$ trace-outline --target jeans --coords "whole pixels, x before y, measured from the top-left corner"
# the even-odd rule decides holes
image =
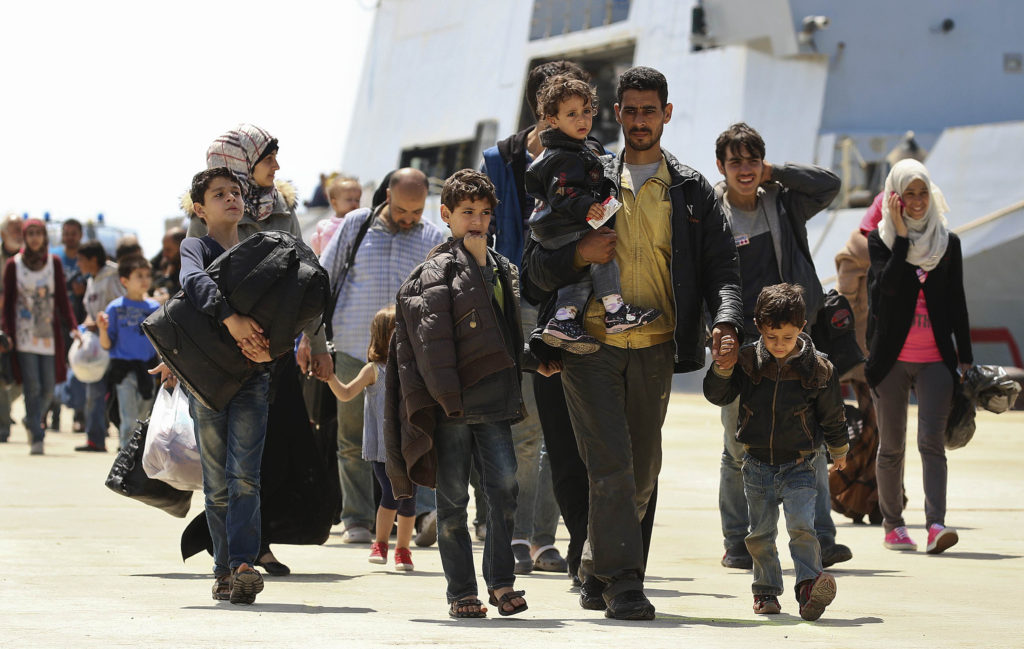
[[[738,422],[739,398],[721,409],[721,419],[724,431],[724,448],[721,459],[719,494],[719,506],[725,550],[731,552],[742,548],[750,526],[742,473],[744,451],[743,444],[735,439]],[[835,544],[836,530],[831,514],[831,506],[826,455],[823,450],[814,456],[813,462],[817,481],[814,526],[816,536],[822,548],[828,548]]]
[[[107,385],[105,379],[97,382],[84,384],[86,396],[85,403],[85,426],[88,440],[93,446],[105,447],[109,423],[106,414],[106,399]]]
[[[747,454],[744,458],[742,473],[752,527],[750,534],[746,538],[746,546],[753,560],[754,579],[752,589],[754,594],[780,595],[783,591],[782,570],[775,541],[778,533],[779,505],[783,507],[787,529],[790,539],[789,546],[795,569],[796,584],[815,579],[822,570],[820,549],[814,530],[816,487],[816,469],[813,461],[808,458],[780,465],[772,465],[760,462]]]
[[[419,516],[436,510],[436,498],[434,490],[423,486],[417,485],[415,493],[415,514]]]
[[[49,407],[52,400],[55,381],[55,359],[53,355],[45,355],[27,352],[17,352],[19,365],[21,370],[26,415],[25,420],[33,442],[43,442],[45,431],[42,425],[42,419]]]
[[[530,541],[533,545],[539,548],[554,544],[559,515],[552,484],[552,474],[550,462],[544,446],[544,437],[532,383],[537,375],[526,373],[523,377],[522,392],[527,418],[511,427],[518,469],[516,475],[519,490],[513,535],[513,539]],[[528,340],[537,320],[537,309],[526,302],[521,301],[523,337]]]
[[[668,342],[641,349],[623,349],[605,345],[591,355],[564,355],[563,386],[581,456],[588,470],[590,483],[588,551],[584,550],[582,574],[595,576],[607,584],[603,595],[607,601],[625,591],[642,589],[645,570],[643,533],[640,526],[662,465],[661,432],[668,406],[673,370],[673,342]]]
[[[372,528],[376,518],[373,487],[374,481],[371,465],[362,458],[362,448],[364,415],[363,410],[364,400],[360,397],[347,402],[337,402],[337,422],[338,426],[337,445],[338,467],[342,497],[341,519],[345,528],[356,527]],[[366,363],[342,352],[336,352],[336,376],[344,383],[352,381]]]
[[[480,473],[481,483],[487,503],[487,529],[482,561],[483,575],[487,588],[492,590],[512,586],[516,580],[513,572],[514,562],[511,544],[518,490],[515,479],[517,466],[509,422],[501,422],[474,424],[455,423],[447,420],[439,423],[434,435],[437,458],[437,508],[438,546],[447,583],[447,597],[449,602],[478,594],[473,561],[471,538],[467,527],[468,483],[471,462],[475,464]]]
[[[132,435],[137,420],[144,420],[148,419],[155,397],[144,400],[139,391],[136,377],[134,373],[129,373],[124,378],[121,383],[117,384],[116,389],[120,419],[119,432],[119,438],[120,448],[125,448]]]
[[[912,385],[918,399],[918,420],[917,443],[921,456],[925,499],[926,526],[945,523],[947,480],[948,475],[944,444],[944,436],[952,397],[953,377],[944,363],[910,363],[897,361],[888,374],[873,391],[880,439],[876,467],[879,502],[885,532],[905,525],[903,514],[903,487],[907,413],[910,389]]]
[[[11,404],[22,394],[21,386],[12,383],[4,386],[0,386],[0,441],[7,441],[10,434],[10,429],[13,422],[11,415]]]
[[[260,472],[266,434],[269,388],[269,372],[260,372],[246,381],[224,410],[217,412],[206,407],[193,396],[189,395],[190,414],[193,420],[202,464],[206,516],[213,546],[214,574],[225,574],[244,563],[252,565],[257,558],[261,540],[261,521]]]

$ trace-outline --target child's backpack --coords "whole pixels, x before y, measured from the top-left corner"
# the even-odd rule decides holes
[[[321,318],[330,298],[329,278],[311,250],[300,240],[285,232],[269,231],[254,234],[218,257],[206,269],[234,310],[251,317],[259,323],[270,343],[270,355],[274,358],[293,351],[295,339],[310,322]],[[194,396],[210,409],[222,410],[258,367],[245,358],[224,326],[213,317],[199,311],[180,291],[143,322],[142,327],[162,359]]]

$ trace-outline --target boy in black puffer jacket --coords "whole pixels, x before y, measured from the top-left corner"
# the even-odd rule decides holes
[[[843,469],[848,446],[844,409],[837,376],[829,360],[815,350],[810,337],[801,332],[806,322],[802,287],[788,283],[765,287],[757,298],[754,321],[762,337],[741,349],[736,363],[741,371],[716,361],[704,379],[704,396],[719,407],[739,397],[740,423],[736,436],[745,449],[742,473],[752,529],[745,541],[754,563],[754,612],[760,614],[780,613],[779,595],[783,592],[782,573],[775,542],[779,503],[783,504],[796,576],[796,594],[802,618],[816,621],[836,595],[835,578],[822,571],[820,547],[814,532],[816,482],[812,460],[822,444],[822,433],[837,467]],[[731,340],[722,345],[736,344]]]
[[[586,82],[559,74],[545,82],[538,93],[538,106],[551,128],[541,132],[540,139],[546,150],[531,164],[525,175],[525,190],[539,202],[529,221],[533,237],[546,249],[555,250],[580,239],[593,227],[599,227],[605,220],[605,199],[613,199],[614,183],[606,177],[599,156],[604,153],[600,144],[588,135],[591,129],[596,98],[595,90]],[[556,315],[545,326],[542,337],[547,344],[578,354],[593,353],[599,349],[598,340],[585,333],[577,317],[584,311],[591,292],[601,300],[605,308],[605,328],[608,333],[618,333],[650,323],[662,314],[656,309],[624,304],[618,266],[614,260],[605,264],[592,264],[588,280],[558,290]]]

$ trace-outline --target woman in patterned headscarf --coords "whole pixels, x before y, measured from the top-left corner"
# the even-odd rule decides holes
[[[285,181],[275,181],[275,174],[280,168],[277,162],[278,140],[265,130],[250,124],[241,124],[216,139],[206,151],[207,168],[227,166],[241,180],[246,212],[238,227],[240,241],[256,232],[272,230],[287,232],[301,239],[301,231],[295,212],[297,194],[294,186]],[[201,220],[192,218],[188,230],[188,236],[203,236],[207,232]],[[191,215],[191,202],[183,197],[183,208]]]

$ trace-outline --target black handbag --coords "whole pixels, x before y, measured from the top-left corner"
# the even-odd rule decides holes
[[[189,510],[193,492],[179,490],[162,481],[148,477],[142,465],[142,459],[148,427],[148,421],[139,423],[125,448],[119,450],[104,484],[114,492],[163,510],[175,517],[184,518]]]
[[[951,450],[963,447],[972,439],[976,429],[976,406],[973,400],[966,394],[963,386],[960,382],[955,381],[953,397],[945,435],[945,448]]]

